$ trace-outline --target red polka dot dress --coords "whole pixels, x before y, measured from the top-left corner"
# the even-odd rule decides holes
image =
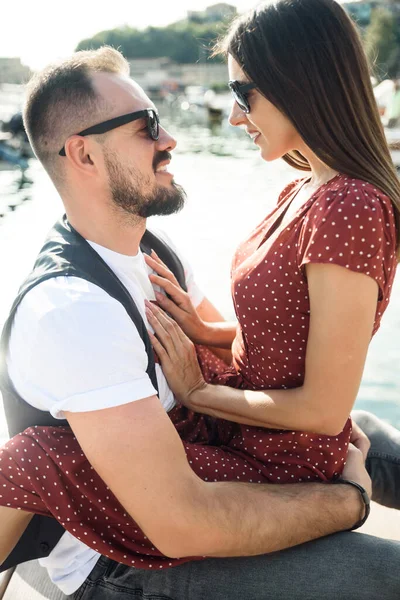
[[[305,266],[309,262],[332,263],[372,277],[380,287],[373,332],[377,332],[381,317],[389,301],[396,265],[396,234],[393,210],[389,199],[368,183],[338,175],[318,190],[297,212],[288,223],[281,225],[280,220],[302,182],[294,182],[282,192],[277,206],[238,249],[233,260],[232,277],[232,292],[239,325],[233,347],[233,366],[229,369],[205,348],[198,348],[198,355],[206,380],[243,389],[286,389],[301,386],[305,375],[305,359],[310,313]],[[0,451],[0,504],[53,516],[69,531],[92,548],[117,561],[142,568],[157,569],[176,565],[190,559],[170,559],[161,555],[136,525],[87,461],[69,428],[34,427],[13,438]],[[340,435],[331,437],[303,432],[273,430],[240,425],[194,413],[179,405],[169,413],[183,441],[189,463],[195,472],[205,481],[287,482],[329,480],[340,474],[345,460],[351,427],[350,419]]]
[[[215,378],[213,382],[243,389],[287,389],[301,386],[304,380],[306,351],[310,316],[310,304],[305,267],[306,263],[323,263],[334,264],[371,277],[378,283],[379,293],[373,330],[374,335],[389,301],[397,264],[396,251],[396,229],[392,205],[389,199],[371,184],[338,174],[309,198],[289,220],[281,225],[281,219],[304,180],[292,183],[281,194],[277,206],[238,249],[233,259],[232,272],[232,291],[235,310],[239,325],[233,345],[233,367]],[[319,480],[329,480],[339,475],[344,466],[351,429],[350,418],[339,436],[325,436],[305,432],[281,431],[241,426],[227,445],[236,452],[251,456],[253,465],[262,463],[260,470],[269,481],[281,482]]]

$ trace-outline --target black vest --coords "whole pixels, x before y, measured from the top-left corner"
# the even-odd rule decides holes
[[[158,390],[152,346],[143,320],[129,292],[110,268],[84,238],[72,227],[64,216],[52,229],[38,256],[31,273],[20,288],[4,326],[0,342],[0,387],[2,394],[9,433],[11,437],[31,426],[68,426],[67,421],[54,419],[49,412],[34,408],[18,395],[8,375],[6,359],[12,325],[17,308],[24,297],[32,288],[51,277],[70,276],[82,278],[98,286],[122,304],[135,325],[144,343],[148,357],[147,372],[156,390]],[[35,515],[15,548],[0,568],[0,572],[25,561],[48,556],[66,530],[53,518]],[[186,290],[185,276],[182,264],[174,252],[161,240],[146,229],[140,245],[142,251],[148,254],[153,249],[174,274],[182,288]]]

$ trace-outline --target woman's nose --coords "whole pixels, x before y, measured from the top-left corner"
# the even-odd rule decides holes
[[[228,119],[230,124],[233,126],[237,126],[241,125],[245,122],[246,118],[245,114],[240,108],[236,101],[234,101],[232,105],[231,111]]]

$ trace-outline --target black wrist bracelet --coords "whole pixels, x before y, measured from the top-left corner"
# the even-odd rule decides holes
[[[365,511],[364,517],[357,522],[347,531],[352,531],[357,529],[361,527],[366,521],[370,513],[370,499],[365,489],[359,484],[351,480],[341,479],[343,478],[337,478],[333,483],[345,484],[350,485],[356,488],[360,492],[362,499],[364,503]]]

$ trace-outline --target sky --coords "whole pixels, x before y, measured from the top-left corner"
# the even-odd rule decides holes
[[[150,26],[164,26],[185,17],[188,10],[201,10],[210,5],[215,4],[216,0],[78,0],[6,0],[7,8],[3,7],[1,19],[0,38],[0,57],[13,56],[21,57],[23,63],[34,69],[41,68],[53,60],[71,54],[81,40],[92,36],[100,31],[126,25],[139,28]],[[259,3],[255,0],[239,0],[228,2],[235,5],[241,12]]]
[[[107,0],[65,0],[61,1],[51,0],[7,0],[2,10],[0,34],[0,57],[20,57],[23,63],[34,69],[40,69],[50,62],[71,54],[81,39],[90,37],[100,31],[126,25],[139,28],[150,26],[164,26],[185,17],[188,10],[201,10],[210,5],[215,4],[217,0],[111,0],[108,4]],[[229,3],[234,5],[242,12],[258,4],[258,0],[233,0]]]

